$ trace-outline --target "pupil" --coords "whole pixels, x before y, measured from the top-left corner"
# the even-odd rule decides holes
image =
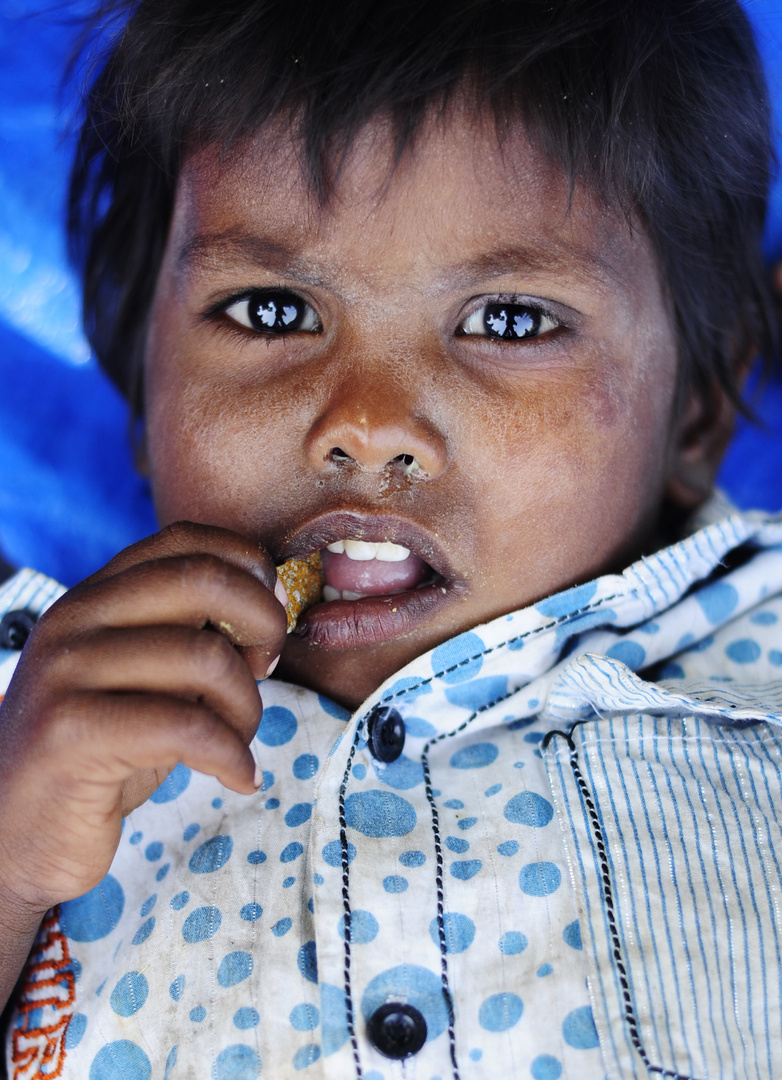
[[[284,333],[298,330],[304,315],[304,303],[293,294],[285,291],[271,291],[252,294],[249,299],[248,307],[250,322],[257,331],[272,333]]]
[[[484,310],[484,328],[489,336],[505,339],[518,340],[536,335],[540,329],[541,313],[533,309],[517,304],[487,304]]]

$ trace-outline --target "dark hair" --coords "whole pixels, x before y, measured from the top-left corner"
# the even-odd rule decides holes
[[[501,135],[520,117],[539,146],[561,165],[572,184],[581,183],[643,224],[652,240],[674,313],[683,381],[707,393],[716,379],[739,403],[738,361],[755,348],[770,354],[774,343],[774,316],[760,250],[772,156],[769,106],[761,66],[747,18],[734,0],[410,0],[120,0],[101,9],[122,24],[91,78],[70,189],[69,226],[72,253],[83,276],[86,332],[104,370],[140,410],[140,376],[148,312],[168,230],[178,172],[187,150],[212,143],[231,145],[281,118],[301,140],[309,182],[325,201],[354,136],[368,120],[382,113],[392,122],[398,158],[413,143],[424,115],[461,94],[494,113]]]

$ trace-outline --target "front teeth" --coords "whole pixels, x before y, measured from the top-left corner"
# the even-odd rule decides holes
[[[327,546],[327,550],[337,554],[345,554],[354,561],[369,561],[373,559],[380,561],[392,562],[403,561],[409,556],[410,550],[400,545],[388,541],[378,543],[368,542],[360,540],[347,539],[337,541]]]
[[[328,585],[323,585],[322,594],[323,601],[328,602],[338,600],[344,600],[353,601],[362,599],[366,594],[349,590],[340,591],[333,587]]]

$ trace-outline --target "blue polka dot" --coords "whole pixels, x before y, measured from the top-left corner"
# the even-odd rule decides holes
[[[543,963],[537,970],[536,975],[539,977],[545,977],[549,975],[553,972],[553,966],[549,963]]]
[[[196,823],[192,823],[187,826],[183,833],[183,841],[188,842],[196,836],[200,830],[200,825]]]
[[[341,867],[342,863],[342,846],[340,841],[334,840],[325,845],[322,851],[322,857],[327,864],[333,867]],[[348,842],[347,847],[347,859],[349,865],[355,858],[357,853],[357,848],[352,843]]]
[[[166,863],[166,864],[160,867],[155,876],[158,882],[162,881],[166,876],[170,868],[170,863]]]
[[[200,845],[193,853],[189,862],[189,868],[193,873],[202,874],[214,872],[222,868],[230,858],[233,850],[233,840],[231,836],[225,835],[219,835],[211,838]]]
[[[658,671],[658,679],[681,679],[685,677],[685,672],[681,665],[673,661],[668,661],[662,665]]]
[[[398,875],[389,875],[384,878],[382,883],[384,890],[388,893],[393,894],[405,892],[409,888],[409,883],[405,877]]]
[[[590,1049],[599,1046],[599,1041],[590,1006],[583,1006],[570,1012],[564,1020],[562,1029],[564,1041],[575,1049]]]
[[[317,959],[315,942],[311,940],[303,944],[298,951],[297,962],[301,974],[308,980],[317,984]]]
[[[247,1030],[258,1026],[260,1020],[260,1016],[257,1010],[251,1007],[244,1006],[238,1009],[233,1016],[233,1020],[234,1026],[241,1030]]]
[[[639,644],[630,640],[624,640],[618,642],[608,649],[607,656],[618,660],[634,671],[639,670],[644,664],[646,657],[645,649]]]
[[[492,764],[496,759],[499,753],[497,746],[492,743],[484,742],[464,747],[453,754],[450,760],[451,767],[458,769],[472,769],[485,767]]]
[[[298,779],[304,780],[312,778],[317,772],[319,765],[319,761],[316,755],[310,754],[302,754],[295,759],[292,767],[294,776]]]
[[[189,1015],[190,1020],[194,1022],[199,1023],[203,1021],[207,1014],[206,1009],[200,1005],[191,1009]]]
[[[404,866],[408,868],[415,868],[423,865],[426,861],[426,856],[422,851],[416,850],[411,850],[402,853],[399,857],[399,862]]]
[[[451,863],[449,868],[452,876],[460,880],[468,880],[477,874],[480,870],[482,866],[482,861],[477,860],[466,860]]]
[[[582,940],[579,921],[575,920],[564,928],[562,936],[566,944],[577,950],[582,950]]]
[[[491,703],[501,700],[507,693],[507,678],[503,676],[491,676],[471,681],[463,685],[453,686],[446,689],[445,696],[452,705],[473,711],[485,707]]]
[[[274,747],[282,745],[290,741],[296,733],[298,724],[295,715],[288,709],[281,706],[270,706],[264,710],[257,735],[260,741],[266,745]]]
[[[223,804],[223,800],[219,797],[214,797],[211,804],[213,808],[217,809],[221,808]]]
[[[460,953],[466,950],[473,942],[475,935],[475,925],[470,918],[460,913],[448,912],[443,917],[446,953]],[[430,935],[435,945],[440,947],[440,931],[438,919],[435,917],[431,922],[429,928]]]
[[[308,1067],[319,1059],[321,1052],[320,1047],[316,1044],[312,1043],[299,1048],[294,1055],[293,1062],[294,1067],[297,1071]]]
[[[770,650],[768,655],[771,663],[775,666],[782,666],[782,651],[778,650]]]
[[[521,870],[519,877],[519,886],[524,893],[531,896],[548,896],[559,888],[561,881],[561,873],[558,867],[550,862],[544,861],[525,865]]]
[[[252,922],[257,921],[261,916],[263,912],[263,908],[257,903],[253,902],[243,906],[240,911],[240,918],[245,921]]]
[[[530,743],[535,744],[539,743],[543,740],[545,736],[543,732],[536,731],[527,733],[523,738],[525,743]]]
[[[112,1010],[118,1015],[124,1017],[130,1017],[140,1010],[146,1002],[149,991],[148,981],[144,975],[136,971],[129,971],[116,984],[111,994],[110,1003]]]
[[[523,1009],[523,1002],[516,994],[505,992],[488,997],[482,1004],[479,1011],[479,1022],[484,1029],[494,1032],[500,1032],[508,1030],[516,1024],[522,1015]]]
[[[453,852],[457,854],[463,854],[470,849],[470,844],[467,840],[456,837],[448,836],[445,842],[447,847]]]
[[[266,861],[267,857],[266,853],[261,850],[253,850],[247,856],[247,862],[254,865],[261,864]]]
[[[318,695],[318,700],[321,707],[327,714],[338,720],[347,721],[350,717],[350,713],[347,709],[331,700],[323,695]]]
[[[328,1056],[336,1052],[349,1038],[347,1000],[343,989],[323,982],[320,987],[321,997],[321,1040],[324,1056]]]
[[[129,843],[133,845],[139,844],[143,838],[143,833],[140,831],[136,831],[129,837]]]
[[[261,1061],[256,1049],[242,1043],[224,1048],[216,1058],[212,1068],[212,1080],[257,1080],[261,1070]]]
[[[436,1038],[447,1028],[448,1014],[443,994],[440,976],[425,968],[410,964],[404,964],[385,971],[374,978],[367,986],[362,997],[361,1010],[366,1021],[377,1009],[388,1001],[403,1000],[423,1014],[427,1027],[427,1042]]]
[[[419,738],[430,738],[437,735],[437,729],[430,722],[418,717],[405,717],[405,729],[408,736]]]
[[[586,584],[572,588],[544,600],[535,605],[536,610],[546,616],[558,618],[572,614],[582,609],[593,597],[597,588],[597,583],[593,581]]]
[[[363,780],[366,776],[367,772],[366,766],[362,763],[359,763],[354,766],[352,771],[355,778],[359,780]]]
[[[467,632],[456,637],[435,649],[431,658],[431,663],[434,673],[441,676],[444,682],[449,684],[460,683],[473,678],[481,671],[485,645],[482,639],[474,632]]]
[[[504,809],[504,817],[512,823],[525,825],[533,827],[542,827],[548,824],[553,816],[553,806],[547,799],[534,792],[524,791],[514,796],[509,800]]]
[[[517,955],[526,949],[528,945],[528,938],[523,934],[516,931],[508,931],[500,938],[499,945],[500,952],[506,955]]]
[[[317,872],[313,874],[313,881],[315,885],[321,885],[324,883],[324,879],[322,875]]]
[[[170,985],[169,989],[169,993],[172,999],[177,1002],[180,1000],[184,991],[186,980],[184,974],[179,974]]]
[[[761,656],[761,649],[757,642],[752,639],[746,638],[734,641],[726,647],[725,651],[728,657],[737,664],[747,664],[755,662]]]
[[[91,1064],[89,1072],[89,1080],[149,1080],[151,1073],[151,1063],[143,1049],[132,1041],[123,1039],[106,1044],[97,1052]]]
[[[157,898],[156,892],[145,901],[140,910],[140,914],[142,918],[148,915],[155,905]]]
[[[454,809],[456,810],[464,808],[464,804],[461,800],[457,799],[450,799],[444,802],[444,806],[450,809]]]
[[[296,803],[286,812],[284,821],[288,827],[296,827],[304,823],[310,819],[312,811],[312,804],[308,802]]]
[[[497,847],[498,852],[505,857],[509,857],[515,855],[519,849],[518,841],[512,840],[501,842]]]
[[[168,1080],[169,1076],[170,1076],[177,1061],[178,1053],[178,1047],[176,1044],[169,1052],[166,1060],[163,1080]]]
[[[264,770],[262,772],[262,783],[259,791],[268,791],[275,782],[275,777],[273,772]]]
[[[280,855],[280,861],[283,863],[288,863],[293,861],[303,853],[303,847],[301,843],[297,842],[290,842],[283,850]]]
[[[502,788],[502,783],[496,783],[488,788],[485,792],[485,797],[490,797],[498,793]]]
[[[271,929],[273,934],[277,937],[282,937],[292,928],[292,919],[288,917],[284,917],[276,922]]]
[[[350,939],[352,944],[365,944],[371,942],[377,935],[379,928],[378,922],[371,912],[359,909],[351,912],[350,927]],[[346,937],[346,920],[344,914],[339,921],[338,927],[340,935],[344,938]]]
[[[190,943],[196,943],[212,937],[220,927],[222,919],[221,912],[214,906],[204,906],[194,910],[187,918],[183,925],[182,932],[184,940]]]
[[[345,817],[348,825],[364,835],[371,837],[401,837],[412,831],[417,821],[416,813],[412,805],[405,799],[389,791],[378,789],[371,789],[366,791],[353,793],[345,800]]]
[[[253,969],[253,958],[248,952],[237,950],[226,955],[221,962],[218,969],[217,978],[221,986],[226,987],[235,985],[249,977]]]
[[[540,1055],[531,1062],[530,1070],[533,1080],[559,1080],[562,1073],[562,1066],[558,1059],[550,1055]]]
[[[397,760],[388,764],[372,763],[378,779],[389,786],[398,790],[409,790],[424,782],[423,766],[420,762],[409,759],[405,755],[401,755]]]
[[[67,1029],[64,1044],[66,1050],[74,1049],[81,1041],[85,1032],[87,1024],[87,1016],[82,1013],[76,1013],[71,1016]]]
[[[774,612],[768,611],[762,611],[751,615],[749,621],[756,625],[766,626],[775,624],[778,620],[777,616]]]
[[[79,898],[60,904],[60,923],[63,933],[73,941],[90,942],[98,940],[108,935],[117,925],[124,909],[124,893],[118,881],[112,875],[108,875],[93,889]]]
[[[738,603],[739,597],[735,587],[725,582],[718,581],[706,586],[695,593],[695,597],[707,618],[712,624],[718,624],[725,620],[732,612]]]
[[[158,804],[167,803],[176,799],[188,787],[191,777],[191,769],[179,762],[163,782],[149,797],[152,802]]]
[[[138,945],[146,941],[154,929],[156,921],[154,916],[146,920],[138,929],[132,940],[132,945]]]
[[[319,1011],[314,1005],[307,1003],[303,1003],[294,1007],[290,1014],[290,1022],[294,1028],[299,1031],[305,1031],[314,1030],[320,1022]]]
[[[293,876],[289,876],[284,879],[282,884],[283,888],[290,888],[295,882],[296,878]]]
[[[147,845],[145,852],[145,856],[148,861],[156,861],[161,858],[163,851],[163,843],[156,841]]]
[[[466,817],[457,821],[457,826],[460,830],[465,831],[470,829],[477,823],[478,819],[477,817]]]

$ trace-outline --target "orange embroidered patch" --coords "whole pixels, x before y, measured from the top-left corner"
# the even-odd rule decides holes
[[[59,928],[59,908],[54,908],[45,918],[25,969],[12,1036],[12,1080],[49,1080],[60,1076],[64,1067],[66,1054],[65,1039],[75,1000],[75,977],[66,937]]]

